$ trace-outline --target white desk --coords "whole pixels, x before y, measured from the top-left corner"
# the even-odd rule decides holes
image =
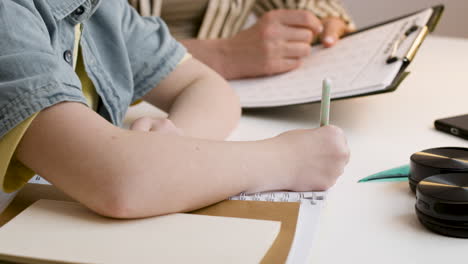
[[[409,69],[413,72],[396,92],[389,94],[336,102],[333,115],[336,119],[334,123],[344,128],[348,136],[352,154],[352,158],[344,176],[332,191],[321,219],[321,225],[313,253],[314,263],[449,263],[453,261],[466,262],[465,255],[468,248],[468,240],[444,237],[427,231],[419,222],[414,212],[415,197],[409,190],[408,183],[355,183],[362,177],[393,167],[409,163],[409,158],[412,153],[428,148],[444,146],[455,146],[468,147],[468,141],[438,132],[433,127],[433,121],[439,118],[468,113],[468,40],[430,37],[423,45],[416,59]]]
[[[464,260],[468,244],[468,240],[449,238],[434,234],[423,228],[419,223],[414,212],[414,196],[409,190],[408,183],[356,183],[358,179],[383,170],[409,163],[409,158],[412,153],[428,148],[443,146],[459,146],[468,147],[468,141],[436,131],[433,127],[434,119],[460,114],[468,113],[468,40],[434,37],[430,37],[425,42],[410,69],[412,73],[395,92],[372,96],[332,102],[331,123],[343,128],[347,135],[351,151],[351,159],[345,173],[340,179],[329,195],[326,208],[322,215],[320,230],[316,240],[316,246],[312,252],[314,263],[424,263],[448,263],[452,260]],[[273,136],[290,129],[317,127],[319,116],[319,103],[285,108],[265,110],[247,113],[243,117],[238,127],[231,136],[231,140],[252,140]],[[146,110],[143,105],[130,111],[128,120],[132,120]]]

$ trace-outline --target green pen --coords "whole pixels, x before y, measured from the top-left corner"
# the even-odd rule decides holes
[[[320,126],[325,126],[329,124],[330,103],[331,80],[327,78],[326,77],[323,81],[322,86],[322,93],[320,121]]]

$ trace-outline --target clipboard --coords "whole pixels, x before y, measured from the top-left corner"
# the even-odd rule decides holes
[[[418,38],[418,42],[413,43],[412,53],[405,56],[409,59],[403,61],[403,64],[399,72],[390,86],[388,86],[385,90],[371,93],[364,94],[343,98],[331,99],[334,100],[347,99],[352,98],[391,92],[395,91],[404,80],[411,73],[406,70],[410,64],[414,59],[417,52],[425,39],[427,35],[433,32],[437,26],[443,14],[445,8],[444,5],[438,5],[433,7],[432,6],[433,13],[431,17],[428,21],[426,25],[421,33],[420,33],[422,37]],[[413,13],[395,18],[387,21],[358,30],[347,35],[346,37],[375,28],[401,19],[413,15],[419,12],[413,12]]]
[[[380,29],[408,21],[419,15],[427,13],[428,18],[424,24],[418,25],[417,29],[410,32],[410,37],[406,44],[400,34],[405,34],[412,26],[409,24],[401,28],[401,32],[395,31],[395,39],[388,39],[384,40],[390,50],[396,46],[398,52],[401,43],[405,43],[403,49],[404,54],[398,54],[398,66],[393,67],[391,75],[385,77],[385,84],[381,85],[378,89],[362,87],[356,84],[357,88],[349,86],[349,90],[332,94],[332,100],[339,100],[384,93],[395,91],[409,74],[407,68],[414,59],[421,45],[429,33],[433,32],[437,25],[443,13],[444,9],[444,5],[438,5],[431,8],[424,9],[413,13],[370,26],[345,36],[337,46],[330,49],[323,49],[304,60],[304,65],[297,69],[290,72],[268,77],[237,80],[231,81],[230,83],[238,94],[241,100],[241,104],[244,109],[267,108],[306,104],[320,101],[321,80],[330,76],[325,75],[310,77],[318,72],[314,69],[321,63],[312,63],[313,57],[322,56],[320,52],[325,53],[330,57],[333,52],[340,52],[344,46],[350,43],[352,39],[357,39],[359,34],[360,37],[376,32]],[[288,93],[297,93],[300,89],[304,90],[304,94],[290,96]],[[361,73],[361,83],[365,82],[367,76]],[[289,86],[284,88],[280,87],[284,91],[277,91],[276,86]],[[305,90],[314,85],[314,91]],[[314,45],[312,49],[318,49],[320,45]],[[368,73],[369,80],[374,76],[370,73]],[[336,68],[330,67],[330,73]],[[308,69],[306,63],[310,64]],[[285,98],[289,96],[294,99]],[[298,82],[303,78],[302,83]],[[363,64],[364,62],[355,62]],[[385,56],[382,52],[381,56]]]

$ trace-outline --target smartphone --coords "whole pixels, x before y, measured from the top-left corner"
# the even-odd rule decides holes
[[[436,129],[465,139],[468,139],[468,114],[464,114],[466,115],[461,115],[452,117],[444,118],[436,120],[434,124]]]

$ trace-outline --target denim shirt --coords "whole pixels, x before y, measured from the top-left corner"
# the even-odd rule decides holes
[[[74,27],[78,22],[83,24],[81,47],[86,71],[101,99],[101,103],[98,109],[99,114],[115,125],[120,126],[129,105],[152,89],[175,68],[186,52],[184,47],[172,38],[165,24],[158,18],[141,17],[125,0],[0,0],[0,138],[29,116],[57,103],[67,101],[86,103],[81,88],[80,80],[73,69]]]

